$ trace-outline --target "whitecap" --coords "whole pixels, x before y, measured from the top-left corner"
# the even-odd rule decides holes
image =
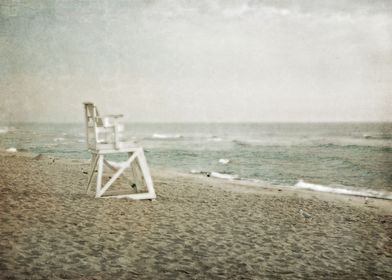
[[[63,137],[59,137],[52,139],[56,142],[61,142],[65,140]]]
[[[11,147],[7,149],[6,148],[6,152],[13,152],[11,153],[17,152],[17,149],[13,147]]]
[[[231,161],[228,159],[221,158],[221,160],[220,158],[218,162],[225,165],[229,163]]]
[[[152,135],[152,138],[159,139],[175,139],[182,138],[183,136],[179,134],[160,134],[156,133]]]
[[[7,127],[0,127],[0,134],[6,133],[9,132],[9,128]]]
[[[223,139],[219,137],[214,136],[210,138],[209,137],[208,141],[215,142],[219,142],[223,141]]]
[[[372,190],[366,189],[359,189],[355,190],[349,187],[341,186],[343,187],[335,187],[316,184],[308,183],[302,180],[299,180],[294,186],[294,188],[303,189],[314,190],[314,191],[334,193],[347,195],[358,196],[378,198],[388,199],[392,199],[392,193]]]

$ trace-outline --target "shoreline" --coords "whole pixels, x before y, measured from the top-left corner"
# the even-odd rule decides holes
[[[271,185],[266,182],[238,179],[230,180],[204,176],[200,174],[187,173],[168,168],[151,169],[152,176],[158,176],[162,178],[169,179],[172,177],[180,177],[189,179],[193,181],[199,181],[219,189],[239,193],[250,193],[271,195],[291,195],[306,198],[316,198],[328,201],[338,200],[355,206],[360,206],[364,205],[371,210],[375,211],[379,210],[382,213],[392,214],[392,200],[388,198],[357,195],[327,192],[309,189],[296,188],[295,186],[287,185]],[[7,156],[17,156],[29,159],[36,157],[53,160],[64,163],[71,164],[89,164],[90,160],[65,158],[40,154],[37,154],[25,151],[12,152],[0,151],[0,157]]]

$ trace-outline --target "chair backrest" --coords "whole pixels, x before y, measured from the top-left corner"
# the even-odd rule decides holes
[[[101,119],[97,118],[99,115],[98,111],[96,107],[93,103],[89,102],[84,102],[85,115],[86,133],[86,138],[87,148],[90,149],[96,149],[96,146],[98,142],[98,134],[97,127],[99,126],[103,126],[102,121]]]
[[[97,150],[99,145],[100,149],[104,147],[108,148],[119,149],[121,143],[119,139],[120,138],[123,127],[117,120],[123,116],[121,115],[116,115],[100,116],[96,106],[90,102],[84,102],[85,115],[86,129],[87,148],[90,150]]]

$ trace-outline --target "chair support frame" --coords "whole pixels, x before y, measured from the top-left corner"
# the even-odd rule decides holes
[[[92,155],[90,165],[89,177],[85,193],[89,193],[95,172],[97,173],[96,180],[96,185],[95,198],[125,198],[137,200],[145,199],[156,200],[156,195],[153,183],[148,165],[145,157],[143,148],[134,146],[132,147],[123,146],[123,142],[119,141],[118,132],[118,119],[122,115],[113,115],[106,117],[100,117],[94,104],[90,102],[85,102],[86,124],[87,146]],[[137,179],[135,167],[136,165],[141,172],[141,174],[147,188],[147,192],[116,195],[109,195],[103,196],[120,176],[124,177],[128,182],[133,182],[123,173],[130,168],[134,175],[136,181]],[[121,166],[116,166],[107,160],[106,156],[110,154],[118,154],[121,153],[127,153],[127,161],[121,162]],[[99,137],[99,130],[109,129],[114,133],[113,142],[105,142],[104,145],[100,145]],[[107,182],[103,185],[103,177],[104,165],[114,172],[114,173]]]

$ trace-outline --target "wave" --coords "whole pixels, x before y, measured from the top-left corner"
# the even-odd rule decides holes
[[[11,147],[7,149],[6,148],[6,152],[11,152],[12,153],[17,152],[17,149],[13,147]]]
[[[231,180],[241,180],[239,176],[236,174],[232,174],[222,173],[211,171],[213,172],[201,171],[192,169],[190,172],[192,174],[202,174],[207,176],[208,177],[212,177],[220,179]]]
[[[224,140],[221,138],[216,136],[212,136],[212,137],[208,139],[208,141],[213,142],[221,142]]]
[[[176,139],[183,138],[183,136],[179,134],[160,134],[156,133],[152,135],[152,138],[155,139]]]
[[[61,142],[65,140],[63,137],[59,137],[52,139],[56,142]]]
[[[365,134],[364,133],[363,138],[368,139],[375,139],[384,140],[388,140],[392,139],[392,135],[384,134],[375,134],[373,135],[369,134]]]
[[[211,172],[209,175],[209,177],[213,177],[221,179],[231,180],[235,180],[240,179],[238,175],[236,174],[230,174],[215,172]]]
[[[228,159],[221,158],[221,160],[220,158],[218,162],[225,165],[229,163],[231,161]]]
[[[0,134],[4,134],[9,132],[9,128],[7,127],[0,127]]]
[[[285,188],[289,188],[309,190],[320,192],[324,192],[331,193],[347,195],[374,198],[392,200],[392,192],[371,190],[369,189],[355,188],[344,186],[337,187],[333,186],[327,186],[318,184],[314,184],[299,180],[294,186],[280,185],[274,187]],[[255,183],[260,186],[266,186],[270,187],[272,186],[269,182],[258,179],[241,178],[236,174],[230,174],[215,172],[210,172],[194,170],[191,170],[190,173],[195,174],[200,174],[205,175],[208,177],[212,177],[220,179],[229,180],[239,180],[244,182]]]
[[[273,140],[269,141],[265,140],[239,140],[235,139],[231,142],[242,147],[261,147],[259,146],[268,147],[309,147],[332,148],[361,148],[365,147],[384,148],[392,148],[392,142],[387,140],[389,138],[372,138],[370,139],[342,139],[334,141],[316,140],[301,141],[297,139],[293,140]]]
[[[312,142],[306,143],[303,140],[299,139],[288,139],[280,138],[282,139],[272,138],[267,138],[263,139],[248,139],[244,140],[234,139],[231,142],[239,146],[248,147],[255,147],[262,146],[266,147],[279,146],[302,146],[306,145],[307,146],[312,145]]]
[[[369,197],[374,198],[391,199],[392,201],[392,193],[388,192],[384,192],[366,189],[354,189],[345,186],[339,187],[326,186],[317,184],[308,183],[302,180],[299,180],[294,186],[294,188],[300,189],[304,189],[322,192],[334,193],[347,195],[358,196]]]
[[[245,141],[237,140],[233,140],[232,142],[240,146],[251,146],[251,143]]]

